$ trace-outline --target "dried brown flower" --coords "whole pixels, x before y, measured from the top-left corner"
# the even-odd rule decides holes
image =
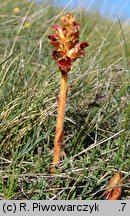
[[[67,15],[61,17],[61,25],[57,24],[53,24],[52,28],[55,33],[47,37],[50,39],[50,42],[55,48],[52,53],[53,59],[56,61],[59,68],[62,73],[68,73],[71,69],[72,62],[78,58],[85,54],[84,49],[84,48],[88,46],[88,43],[86,42],[79,42],[79,34],[80,26],[76,21],[75,17],[74,17],[69,13],[65,14]]]
[[[110,188],[105,191],[107,201],[108,200],[118,200],[120,197],[122,192],[122,188],[121,184],[123,183],[122,176],[121,172],[117,173],[116,172],[112,178],[111,178],[109,183],[108,185],[109,187],[113,187],[114,188]]]

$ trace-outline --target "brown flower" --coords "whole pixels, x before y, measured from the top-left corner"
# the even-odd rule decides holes
[[[61,25],[57,24],[53,24],[52,28],[55,33],[51,35],[48,36],[50,42],[55,48],[52,53],[53,59],[56,61],[59,68],[62,73],[68,73],[71,69],[72,62],[78,58],[85,54],[84,49],[84,48],[88,46],[88,43],[86,42],[79,42],[79,35],[80,25],[76,22],[75,17],[74,17],[69,13],[65,14],[67,15],[61,17]]]
[[[108,200],[118,200],[120,197],[122,192],[122,188],[121,184],[123,183],[122,176],[121,172],[117,173],[116,172],[112,178],[111,178],[109,183],[108,185],[109,187],[113,187],[114,188],[110,188],[105,191],[107,201]]]

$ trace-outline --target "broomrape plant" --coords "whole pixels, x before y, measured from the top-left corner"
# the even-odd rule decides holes
[[[52,169],[52,173],[56,173],[56,165],[57,167],[60,161],[61,146],[63,142],[63,138],[64,134],[63,127],[64,119],[65,107],[67,91],[67,76],[69,71],[71,70],[72,62],[86,54],[85,53],[84,50],[88,45],[89,44],[86,42],[79,42],[79,34],[80,26],[76,21],[75,17],[73,16],[69,13],[65,14],[67,15],[61,17],[61,25],[57,24],[53,24],[52,28],[54,32],[55,33],[48,36],[50,42],[54,47],[55,48],[52,52],[53,59],[55,60],[61,73],[61,78],[60,93],[58,103],[57,121],[56,126],[56,131],[54,143],[54,152]]]

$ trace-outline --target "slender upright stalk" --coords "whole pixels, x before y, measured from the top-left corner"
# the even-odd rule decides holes
[[[60,94],[58,100],[58,107],[57,116],[56,131],[54,143],[54,154],[53,158],[52,173],[55,173],[56,169],[56,165],[57,167],[60,160],[61,152],[61,148],[63,141],[64,132],[63,127],[64,120],[65,108],[66,101],[67,89],[67,73],[63,73],[61,77]]]
[[[64,133],[63,129],[64,117],[66,100],[67,86],[67,76],[69,71],[71,70],[72,62],[84,55],[85,55],[84,49],[88,46],[88,42],[79,42],[79,34],[80,26],[76,21],[75,17],[74,17],[69,13],[65,14],[67,15],[61,17],[61,25],[57,24],[53,24],[52,28],[54,32],[55,33],[48,36],[50,42],[55,48],[52,52],[53,59],[55,60],[61,73],[61,83],[60,94],[58,104],[58,111],[57,116],[56,131],[54,143],[54,152],[52,170],[53,175],[56,171],[56,165],[57,167],[60,161],[61,150],[61,146],[63,142],[63,137]]]

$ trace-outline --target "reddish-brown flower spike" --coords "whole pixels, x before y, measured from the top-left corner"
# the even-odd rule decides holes
[[[89,45],[88,44],[87,42],[79,42],[79,34],[80,26],[76,21],[75,17],[74,17],[69,13],[65,14],[67,15],[61,17],[61,25],[57,24],[53,24],[52,28],[55,33],[51,35],[48,36],[50,42],[55,48],[52,53],[53,59],[56,61],[59,68],[62,73],[68,73],[71,69],[72,62],[78,58],[85,54],[84,49],[85,48]]]
[[[78,58],[79,58],[85,54],[84,49],[88,46],[88,42],[79,42],[79,35],[80,25],[76,22],[75,17],[74,17],[69,13],[65,14],[67,15],[61,17],[61,25],[55,23],[52,27],[54,33],[48,36],[50,43],[54,46],[54,50],[52,52],[53,59],[55,60],[61,73],[61,77],[60,92],[58,102],[57,120],[56,125],[56,130],[54,142],[54,148],[53,161],[52,168],[51,170],[52,174],[56,173],[57,168],[59,171],[59,165],[61,153],[61,148],[63,143],[64,125],[65,106],[66,102],[67,92],[67,76],[69,71],[71,70],[72,62]]]

